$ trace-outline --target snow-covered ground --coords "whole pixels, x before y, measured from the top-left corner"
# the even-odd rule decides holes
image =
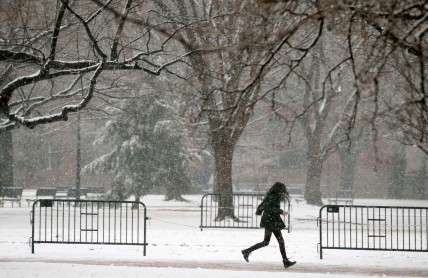
[[[208,229],[200,230],[200,207],[201,195],[184,196],[191,202],[163,202],[163,196],[151,195],[143,198],[142,202],[146,205],[149,219],[147,226],[147,256],[143,256],[143,247],[127,246],[55,244],[36,244],[35,254],[31,254],[29,239],[31,235],[30,209],[25,202],[21,208],[7,206],[0,209],[0,277],[61,277],[65,278],[78,277],[174,277],[178,278],[201,277],[205,278],[218,277],[226,278],[277,277],[331,277],[335,278],[340,277],[428,277],[428,252],[398,252],[376,251],[324,250],[324,259],[320,260],[317,245],[319,238],[319,232],[316,222],[320,208],[292,201],[291,222],[293,228],[291,234],[283,230],[288,256],[297,261],[296,265],[286,270],[283,268],[277,242],[273,236],[269,246],[253,252],[248,263],[243,260],[240,250],[263,240],[263,229]],[[428,206],[428,201],[368,200],[356,200],[355,204],[372,205]]]

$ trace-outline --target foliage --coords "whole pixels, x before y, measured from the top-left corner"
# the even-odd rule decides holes
[[[97,141],[98,145],[107,143],[113,146],[111,151],[95,160],[85,167],[84,172],[111,171],[115,177],[112,187],[113,197],[124,199],[134,195],[137,199],[151,189],[156,188],[165,188],[167,199],[181,199],[181,194],[190,189],[190,181],[187,169],[190,157],[189,152],[185,149],[186,131],[177,114],[176,104],[171,101],[167,102],[154,95],[146,95],[125,101],[118,107],[122,112],[116,117],[107,122],[100,137]]]

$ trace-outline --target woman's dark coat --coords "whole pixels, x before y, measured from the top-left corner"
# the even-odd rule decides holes
[[[280,209],[281,196],[276,193],[268,193],[262,202],[257,208],[256,215],[260,215],[263,213],[260,224],[260,226],[266,229],[273,231],[284,229],[285,225],[283,221],[281,216],[284,210]]]

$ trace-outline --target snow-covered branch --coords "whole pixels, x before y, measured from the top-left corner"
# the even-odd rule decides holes
[[[139,18],[145,18],[146,10],[138,10],[140,3],[135,4],[130,0],[124,3],[119,22],[115,22],[116,15],[111,12],[114,1],[105,1],[100,5],[93,5],[92,1],[84,1],[74,2],[66,0],[52,0],[52,4],[59,4],[57,14],[52,14],[52,19],[45,19],[44,31],[37,25],[40,20],[28,20],[26,27],[19,21],[9,23],[17,29],[16,39],[9,34],[1,34],[3,44],[0,48],[0,65],[4,65],[0,86],[0,129],[9,128],[13,123],[33,127],[38,124],[66,120],[67,114],[75,112],[87,106],[96,91],[96,80],[106,82],[120,71],[137,72],[144,72],[158,77],[164,71],[168,71],[178,63],[183,63],[193,52],[171,47],[175,42],[170,39],[177,35],[184,26],[191,26],[191,22],[176,27],[168,22],[156,22],[156,18],[145,20],[149,27],[145,29],[138,28],[136,24],[126,24],[129,20],[126,15],[130,13]],[[41,10],[32,8],[33,3],[27,3],[26,9],[34,10],[34,17],[41,17],[51,13],[38,14]],[[76,80],[79,80],[81,89],[71,90],[76,84]],[[61,111],[50,111],[50,102]],[[75,98],[70,102],[79,104],[70,104],[66,99]],[[87,90],[84,97],[80,96],[83,90]],[[111,28],[117,29],[112,35]],[[91,78],[87,77],[91,73]]]

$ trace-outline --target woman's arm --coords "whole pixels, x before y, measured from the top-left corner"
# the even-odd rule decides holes
[[[264,210],[265,210],[266,204],[266,197],[259,205],[257,208],[256,212],[254,213],[257,215],[261,215]]]

